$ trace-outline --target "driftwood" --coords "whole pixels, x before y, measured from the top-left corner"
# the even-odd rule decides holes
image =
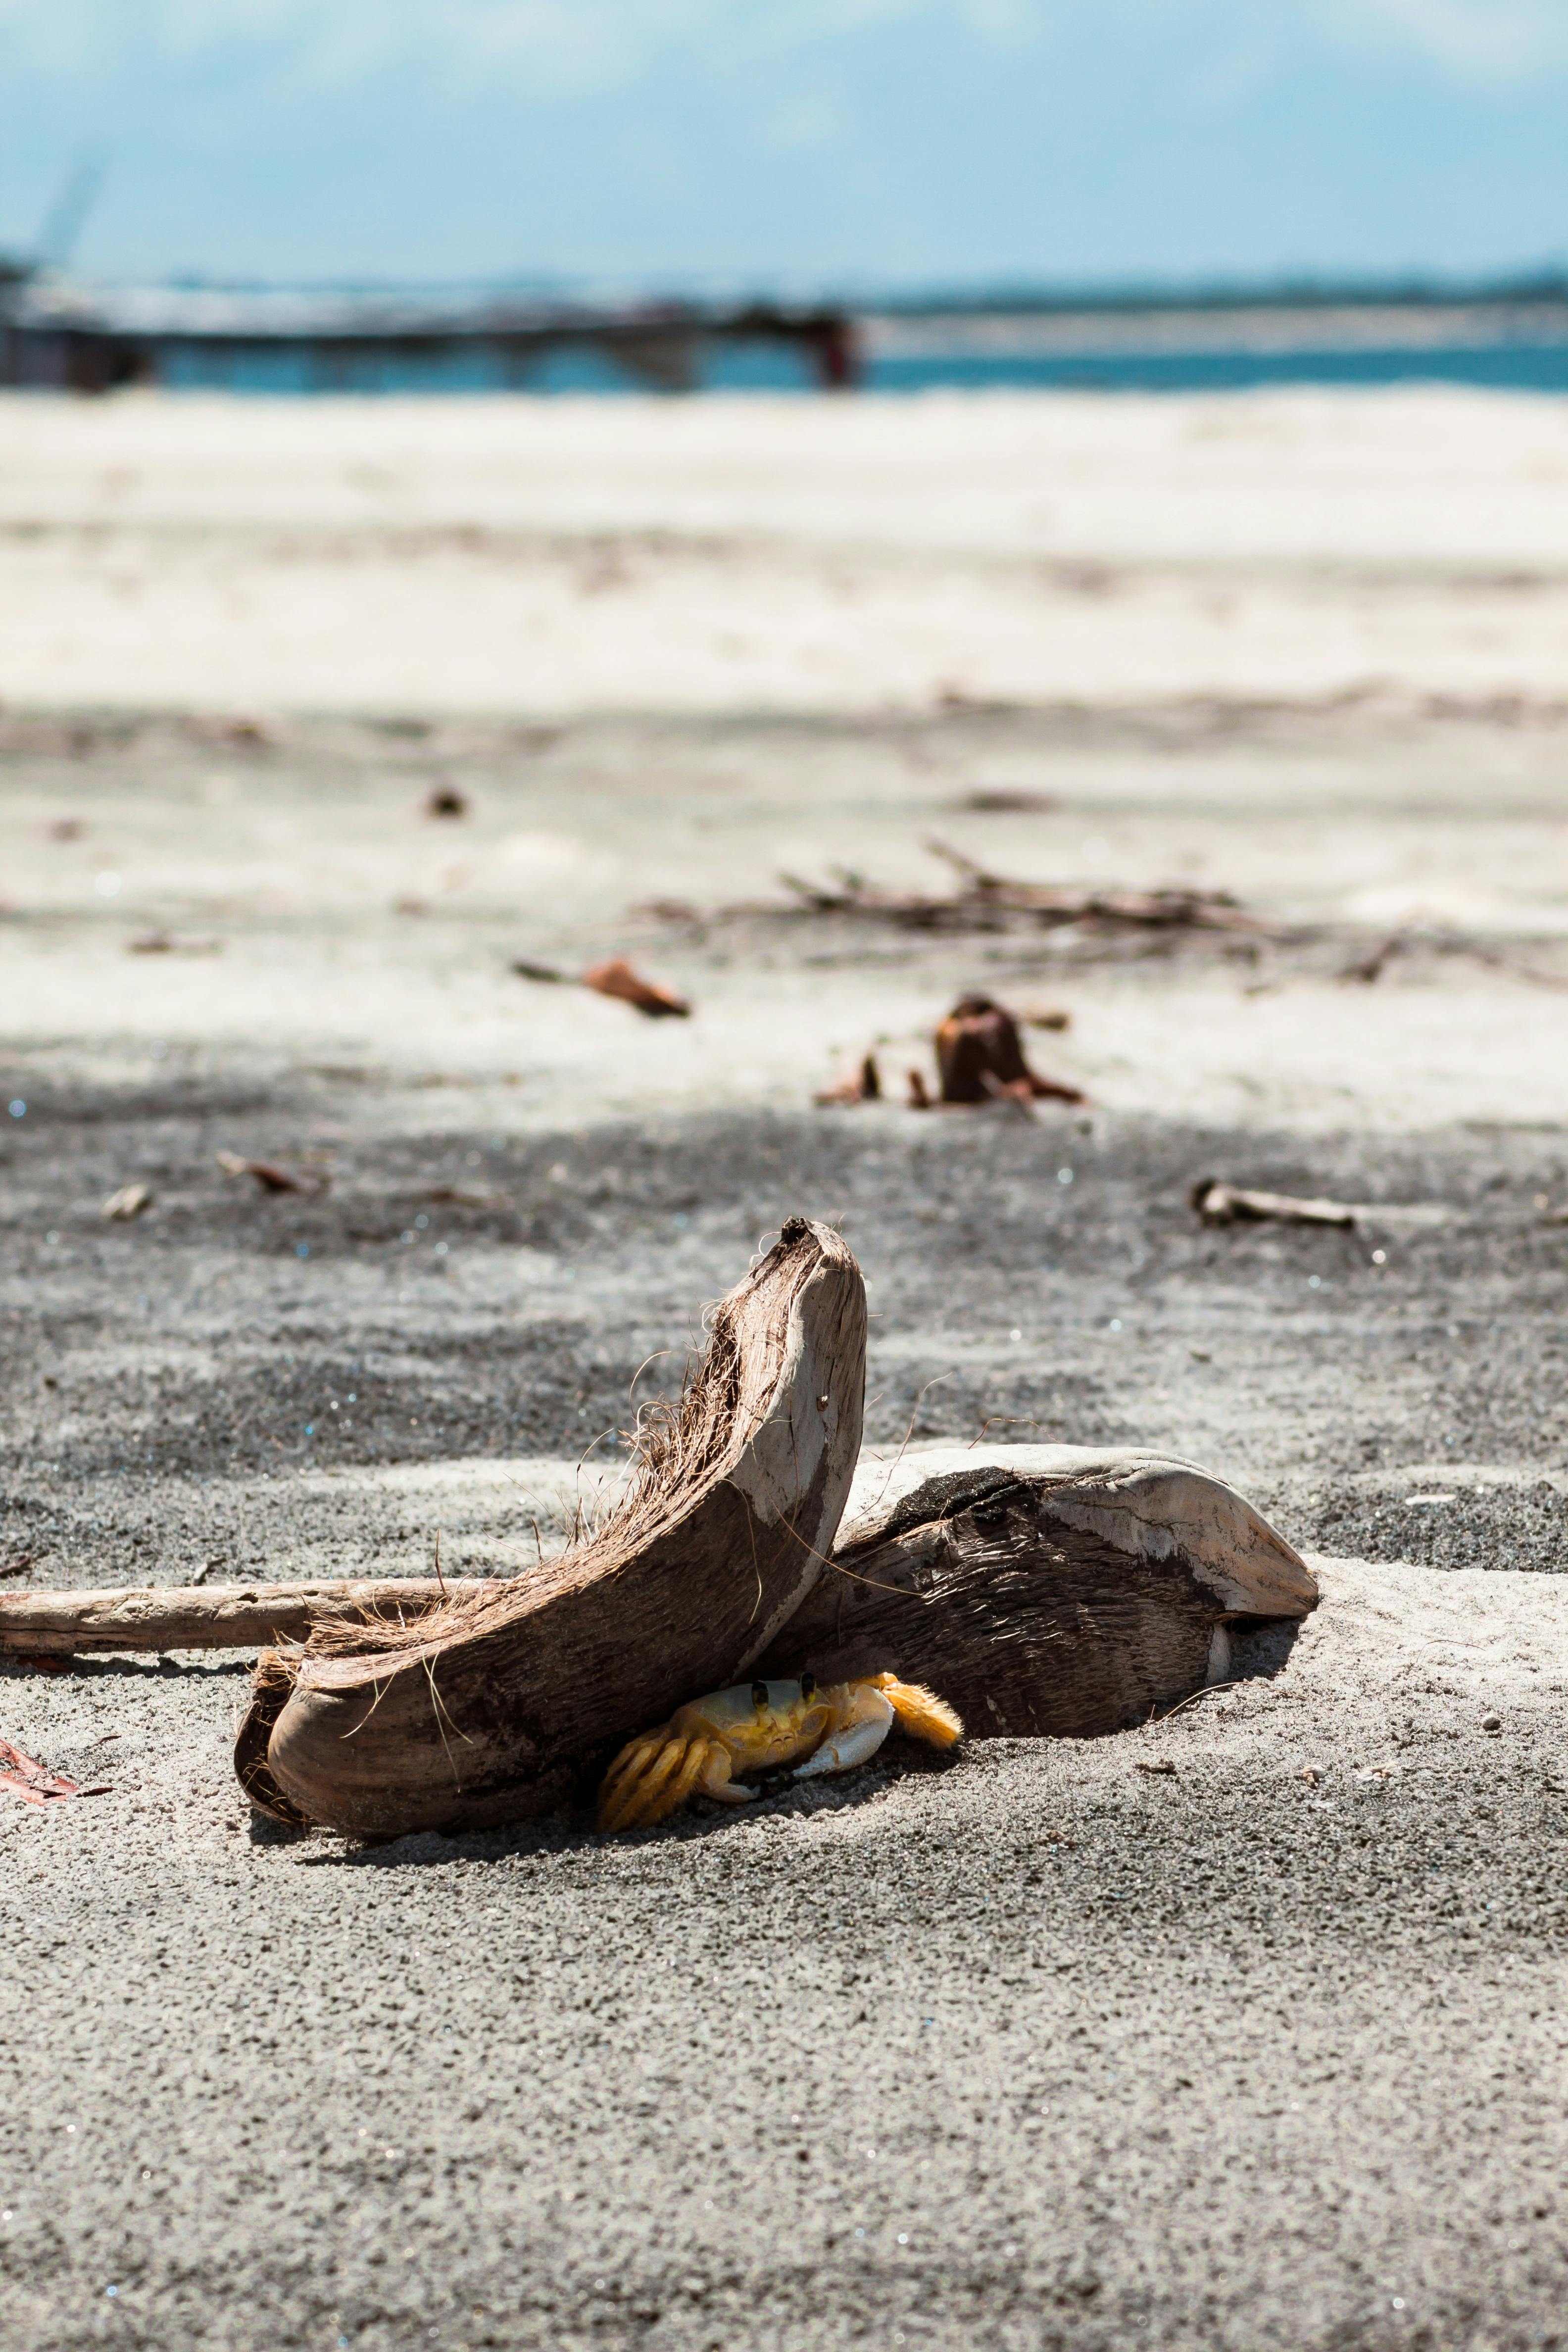
[[[26,1592],[0,1597],[0,1656],[58,1656],[132,1652],[244,1648],[304,1642],[322,1614],[371,1613],[391,1617],[427,1611],[454,1589],[433,1579],[384,1579]]]
[[[1094,1736],[1131,1726],[1229,1672],[1231,1623],[1245,1619],[1301,1618],[1316,1604],[1317,1586],[1298,1554],[1226,1483],[1194,1466],[1154,1454],[1056,1445],[910,1452],[893,1465],[867,1460],[858,1472],[828,1576],[815,1587],[756,1668],[763,1677],[813,1674],[824,1684],[888,1671],[930,1686],[963,1716],[971,1736]]]
[[[586,1761],[699,1693],[742,1677],[794,1613],[826,1564],[859,1452],[867,1308],[859,1270],[839,1234],[795,1218],[767,1257],[713,1312],[709,1349],[676,1411],[645,1429],[642,1465],[624,1498],[589,1539],[512,1581],[452,1598],[410,1626],[319,1622],[306,1652],[264,1654],[236,1752],[237,1770],[254,1803],[281,1818],[366,1833],[493,1824],[536,1813],[562,1798]]]
[[[800,902],[800,911],[816,915],[851,916],[909,929],[947,932],[1001,930],[1021,924],[1047,930],[1076,924],[1106,932],[1199,930],[1268,934],[1271,928],[1239,906],[1229,894],[1179,887],[1146,889],[1032,883],[997,877],[938,840],[925,845],[931,854],[956,869],[963,880],[959,892],[946,896],[883,890],[856,873],[837,870],[835,888],[815,885],[786,872],[778,877]],[[723,909],[728,915],[753,917],[771,911],[754,906]]]
[[[1326,1198],[1301,1198],[1237,1187],[1208,1178],[1193,1184],[1189,1196],[1190,1204],[1207,1224],[1224,1224],[1238,1222],[1274,1221],[1350,1229],[1357,1224],[1356,1209]]]

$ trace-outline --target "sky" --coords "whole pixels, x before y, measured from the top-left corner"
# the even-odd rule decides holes
[[[182,274],[290,280],[521,278],[621,285],[826,291],[1242,279],[1300,274],[1485,273],[1568,262],[1568,0],[0,0],[0,248],[28,248],[75,158],[101,155],[105,183],[73,257],[81,274],[117,278]]]

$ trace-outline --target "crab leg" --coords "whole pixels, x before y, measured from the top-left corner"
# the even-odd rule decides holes
[[[678,1738],[668,1740],[640,1780],[629,1771],[617,1783],[610,1803],[605,1808],[604,1827],[609,1829],[646,1822],[660,1817],[659,1801],[666,1785],[689,1758],[689,1743]]]
[[[731,1760],[722,1742],[715,1740],[711,1745],[699,1784],[703,1794],[729,1804],[742,1804],[754,1801],[758,1793],[755,1789],[731,1782]]]

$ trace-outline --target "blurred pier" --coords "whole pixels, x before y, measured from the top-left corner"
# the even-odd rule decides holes
[[[0,386],[93,394],[137,384],[296,392],[403,389],[532,389],[563,375],[676,392],[700,388],[717,371],[744,378],[746,368],[828,389],[851,386],[859,375],[854,323],[842,309],[757,301],[732,305],[679,301],[594,304],[498,295],[362,295],[174,286],[92,289],[0,262]]]

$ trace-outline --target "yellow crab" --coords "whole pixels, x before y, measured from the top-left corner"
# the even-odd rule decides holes
[[[610,1832],[654,1824],[668,1816],[699,1792],[730,1804],[752,1801],[760,1791],[731,1781],[733,1769],[765,1770],[801,1757],[793,1777],[798,1780],[845,1770],[867,1760],[880,1747],[896,1718],[908,1732],[941,1748],[959,1740],[963,1727],[956,1713],[929,1691],[884,1675],[822,1687],[808,1675],[796,1681],[756,1681],[707,1696],[680,1707],[667,1723],[627,1742],[608,1769],[598,1794],[598,1826]]]

